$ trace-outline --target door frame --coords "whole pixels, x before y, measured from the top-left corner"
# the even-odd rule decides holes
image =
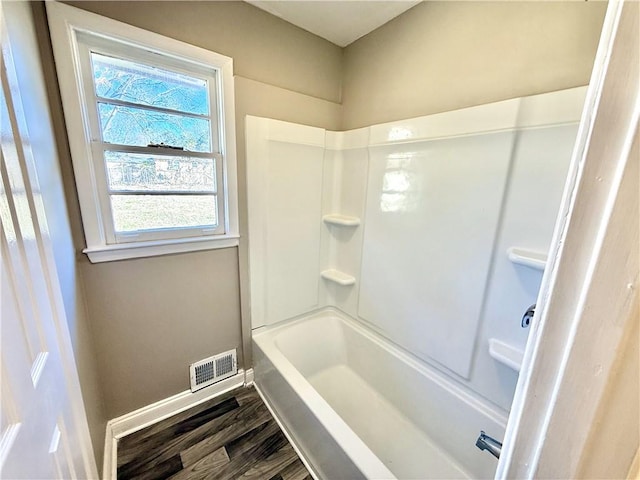
[[[609,380],[620,366],[617,362],[625,350],[634,322],[638,323],[638,206],[638,186],[637,169],[638,122],[640,107],[638,64],[640,3],[632,0],[610,0],[606,15],[563,198],[553,237],[548,266],[545,272],[505,435],[504,445],[495,478],[580,478],[583,458],[602,446],[589,443],[600,414],[607,405]],[[625,463],[628,455],[638,451],[637,442],[628,446],[629,452],[614,449],[608,454],[617,456],[619,475],[627,477],[632,463]]]

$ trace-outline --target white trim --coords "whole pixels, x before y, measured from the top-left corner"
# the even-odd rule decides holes
[[[52,42],[69,139],[87,247],[85,251],[92,262],[100,262],[214,248],[221,248],[238,245],[228,239],[237,238],[239,234],[233,66],[233,60],[223,55],[73,7],[52,1],[46,3]],[[211,235],[211,241],[206,245],[190,241],[176,243],[166,240],[167,247],[141,248],[151,246],[143,240],[150,235],[166,235],[159,231],[155,233],[141,232],[137,248],[130,244],[120,249],[111,223],[110,206],[104,190],[106,182],[101,168],[95,168],[94,149],[105,147],[96,137],[96,120],[94,111],[86,106],[94,95],[92,83],[87,81],[82,65],[87,52],[82,39],[88,35],[94,38],[102,37],[125,46],[160,54],[169,61],[180,59],[183,64],[194,64],[196,69],[201,68],[215,71],[215,83],[219,86],[210,102],[217,107],[210,112],[212,119],[217,116],[218,139],[212,139],[213,145],[220,144],[219,152],[214,151],[211,156],[216,157],[221,153],[223,161],[217,160],[218,175],[218,218],[223,219],[224,235]]]
[[[222,97],[218,99],[218,107],[224,112],[223,122],[218,125],[220,138],[224,140],[224,156],[222,182],[225,197],[224,210],[225,231],[227,236],[239,235],[238,192],[236,147],[235,89],[233,71],[233,59],[226,57],[226,61],[221,67],[218,80],[220,84],[219,91]]]
[[[54,428],[53,434],[51,439],[49,448],[48,452],[51,453],[55,453],[58,449],[60,443],[61,433],[59,426],[56,424]]]
[[[266,272],[266,264],[263,260],[266,256],[266,242],[267,212],[261,185],[266,177],[266,162],[262,160],[262,153],[269,147],[266,139],[268,132],[268,120],[264,118],[246,115],[245,122],[246,151],[245,155],[246,167],[246,179],[248,243],[248,260],[251,328],[265,324],[266,306],[266,288],[263,283]]]
[[[624,170],[639,160],[630,156],[631,141],[637,134],[640,100],[638,86],[638,3],[633,1],[611,0],[608,7],[563,200],[553,238],[548,267],[545,273],[506,432],[496,478],[542,478],[552,475],[559,478],[577,478],[590,473],[580,471],[581,460],[597,449],[616,446],[616,439],[598,439],[605,447],[594,443],[591,435],[597,411],[608,407],[606,385],[616,365],[627,326],[637,320],[629,310],[638,280],[638,259],[629,253],[637,247],[637,211],[630,211],[629,197],[637,196],[637,176],[624,177]],[[622,472],[610,473],[617,478]]]
[[[365,127],[346,131],[326,131],[325,140],[325,148],[328,150],[337,150],[339,151],[362,148],[367,148],[369,145],[370,127]]]
[[[246,378],[250,373],[240,369],[237,374],[196,392],[188,390],[108,421],[106,427],[103,472],[102,478],[109,480],[117,480],[117,440],[136,431],[140,430],[167,418],[196,406],[237,388],[247,385]],[[250,374],[253,380],[253,370]]]
[[[0,437],[0,465],[4,465],[6,459],[21,428],[22,424],[18,422],[10,425],[6,428]]]
[[[35,360],[32,365],[31,372],[31,376],[33,387],[37,388],[41,375],[46,365],[49,356],[49,352],[39,352]]]
[[[239,387],[244,386],[245,378],[244,370],[239,370],[237,374],[196,392],[188,390],[146,406],[134,411],[109,421],[114,437],[118,439],[181,412],[198,405],[213,398]]]
[[[245,386],[249,386],[254,385],[255,378],[254,375],[254,368],[250,368],[245,371]]]
[[[322,480],[318,474],[306,458],[301,450],[296,443],[293,437],[270,404],[267,398],[263,393],[257,383],[253,385],[256,390],[269,411],[300,459],[314,480]]]
[[[579,122],[587,87],[578,87],[570,89],[518,98],[410,119],[371,126],[370,133],[369,146],[377,146],[408,143],[487,133],[571,124]]]
[[[583,86],[553,92],[523,97],[450,111],[344,131],[325,131],[321,129],[263,117],[247,116],[247,128],[257,129],[261,127],[261,142],[270,141],[320,147],[329,150],[343,150],[409,143],[496,132],[533,129],[552,126],[577,124],[580,120],[588,87]],[[249,138],[246,143],[254,148],[255,138]]]
[[[588,88],[588,86],[582,86],[568,89],[523,97],[521,98],[518,115],[517,128],[522,129],[534,128],[542,126],[569,124],[573,124],[580,121]]]
[[[113,435],[113,431],[111,423],[107,422],[105,430],[104,452],[103,459],[102,480],[117,480],[117,438]]]
[[[294,143],[298,145],[312,146],[317,147],[324,148],[325,142],[325,130],[318,127],[307,126],[303,129],[300,129],[294,141],[292,141],[291,132],[292,123],[278,120],[270,120],[267,127],[266,139],[273,142],[290,143]]]
[[[107,245],[103,247],[87,248],[82,251],[87,255],[92,263],[98,263],[119,260],[164,255],[169,254],[189,252],[235,247],[239,244],[239,235],[224,235],[222,236],[216,236],[185,238],[169,240],[161,240],[123,244]]]

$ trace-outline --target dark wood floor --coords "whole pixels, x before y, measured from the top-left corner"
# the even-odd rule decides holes
[[[240,388],[122,438],[118,441],[117,460],[117,475],[119,480],[128,479],[226,479],[246,478],[272,480],[311,480],[311,477],[255,390],[250,388]]]

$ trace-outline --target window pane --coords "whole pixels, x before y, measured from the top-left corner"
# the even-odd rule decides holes
[[[211,152],[209,120],[200,118],[189,117],[103,103],[98,103],[102,133],[104,142],[127,145],[144,146],[163,143],[171,146],[182,147],[186,150],[201,152]]]
[[[217,226],[216,205],[216,197],[212,195],[125,195],[111,195],[111,201],[115,232],[128,232],[151,229],[208,226]]]
[[[96,94],[100,97],[119,100],[198,114],[209,115],[209,109],[207,81],[157,68],[125,60],[92,53],[92,64]]]
[[[161,156],[105,151],[105,158],[110,190],[141,191],[147,190],[162,191],[170,190],[177,191],[204,191],[215,192],[215,160],[198,158]]]

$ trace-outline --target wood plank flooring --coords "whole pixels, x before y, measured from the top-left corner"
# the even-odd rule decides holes
[[[253,387],[240,388],[122,438],[118,441],[117,458],[117,480],[133,479],[140,480],[170,479],[175,480],[254,479],[277,480],[308,480],[312,478]]]

